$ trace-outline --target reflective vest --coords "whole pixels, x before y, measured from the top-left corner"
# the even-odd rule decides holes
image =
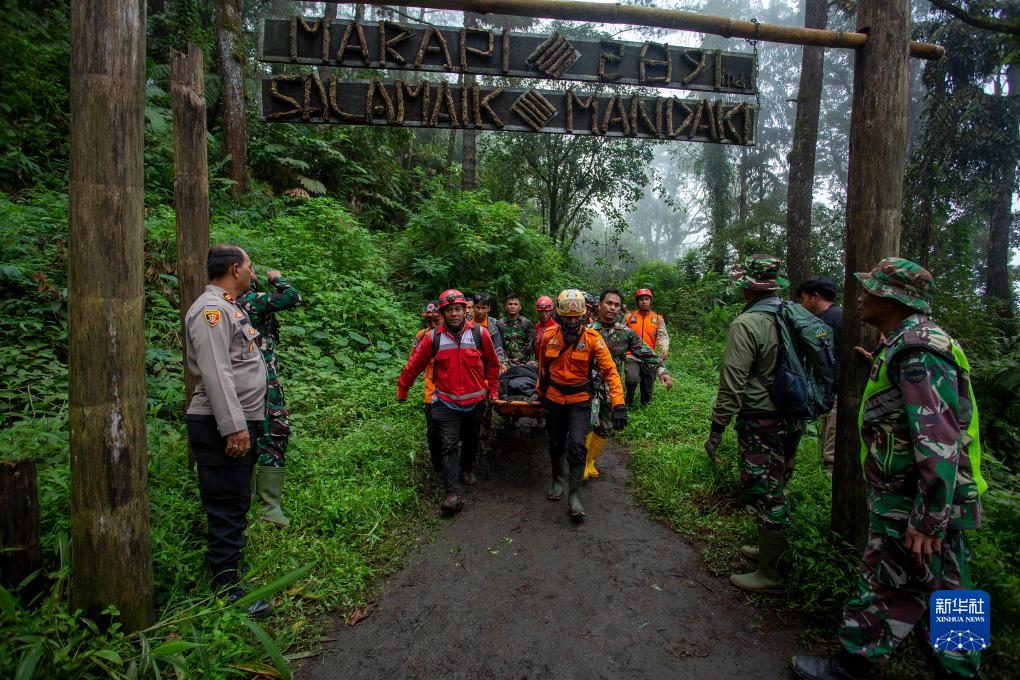
[[[960,346],[950,338],[951,355],[929,344],[908,343],[896,343],[891,347],[885,346],[874,356],[872,373],[866,385],[862,398],[858,419],[858,430],[861,443],[860,455],[863,469],[869,450],[864,441],[863,429],[865,413],[872,406],[871,401],[893,387],[888,375],[888,367],[896,353],[906,348],[919,347],[935,352],[953,362],[962,380],[966,380],[969,397],[972,407],[972,415],[969,422],[959,424],[965,433],[964,439],[964,449],[970,461],[972,474],[979,493],[983,493],[989,488],[980,471],[981,452],[978,409],[971,382],[969,362]]]
[[[632,312],[627,315],[626,324],[637,333],[644,343],[654,350],[656,349],[658,328],[663,318],[654,311],[649,311],[647,315],[643,315],[637,312]]]
[[[417,375],[425,371],[430,363],[434,363],[433,378],[435,386],[433,404],[436,400],[457,406],[471,406],[485,399],[486,395],[496,396],[498,384],[499,361],[487,330],[468,322],[459,337],[454,337],[442,326],[427,332],[407,362],[398,379],[397,392],[398,398],[405,398]]]
[[[560,327],[546,333],[539,355],[540,373],[538,391],[540,396],[559,404],[574,404],[592,399],[592,387],[590,376],[593,364],[598,366],[604,375],[612,407],[624,403],[622,384],[614,361],[604,340],[598,332],[590,328],[582,328],[578,341],[567,347]]]

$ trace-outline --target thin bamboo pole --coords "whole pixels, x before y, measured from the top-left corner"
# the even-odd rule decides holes
[[[557,0],[415,0],[415,6],[436,9],[467,11],[483,14],[496,14],[617,24],[629,24],[713,34],[729,38],[759,39],[765,41],[810,46],[857,49],[863,47],[869,36],[861,32],[846,32],[762,23],[701,14],[688,11],[616,4]],[[942,46],[928,43],[910,42],[910,55],[917,58],[934,60],[942,57],[945,51]],[[365,4],[389,5],[385,0],[368,0]]]

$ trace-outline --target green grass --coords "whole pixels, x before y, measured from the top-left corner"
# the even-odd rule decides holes
[[[754,521],[740,506],[737,495],[736,440],[731,428],[726,432],[720,452],[726,464],[719,469],[709,462],[703,448],[718,381],[718,363],[722,347],[697,337],[675,338],[669,366],[676,384],[671,392],[657,386],[655,399],[647,408],[634,410],[622,440],[632,451],[633,493],[641,503],[685,537],[702,543],[706,567],[716,575],[749,570],[750,564],[738,554],[739,546],[755,537]],[[816,430],[812,423],[803,437],[788,494],[791,510],[791,559],[788,565],[789,590],[785,599],[751,597],[763,607],[781,607],[805,614],[810,625],[806,636],[823,647],[834,642],[842,606],[855,593],[859,554],[850,546],[830,538],[831,481],[822,469]],[[973,551],[972,566],[977,588],[988,590],[992,598],[993,643],[983,657],[983,677],[1013,677],[1009,671],[1020,659],[1020,634],[1015,623],[1020,612],[1020,539],[1020,495],[1016,490],[1016,477],[990,462],[994,485],[984,499],[986,513],[984,526],[970,536]],[[912,644],[895,654],[887,674],[891,677],[914,677],[920,660]]]

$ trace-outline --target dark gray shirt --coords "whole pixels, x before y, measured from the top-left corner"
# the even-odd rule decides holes
[[[825,311],[817,316],[834,330],[834,340],[833,344],[836,361],[839,363],[841,356],[841,349],[840,344],[843,321],[843,309],[836,305],[832,305]]]

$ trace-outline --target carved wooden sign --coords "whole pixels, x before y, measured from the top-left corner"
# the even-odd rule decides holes
[[[557,34],[549,36],[474,28],[438,27],[430,25],[404,25],[386,21],[374,23],[345,20],[326,21],[295,16],[288,18],[266,18],[260,26],[259,61],[366,68],[377,68],[597,82],[752,95],[756,93],[755,58],[753,54],[681,47],[660,43],[570,38]]]
[[[336,123],[424,128],[473,128],[483,130],[540,132],[689,141],[753,146],[757,108],[749,102],[732,103],[719,100],[619,94],[580,94],[571,90],[557,91],[457,85],[451,81],[420,82],[369,80],[347,80],[336,74],[323,81],[315,69],[306,74],[287,74],[263,77],[261,84],[262,119],[271,122]]]

